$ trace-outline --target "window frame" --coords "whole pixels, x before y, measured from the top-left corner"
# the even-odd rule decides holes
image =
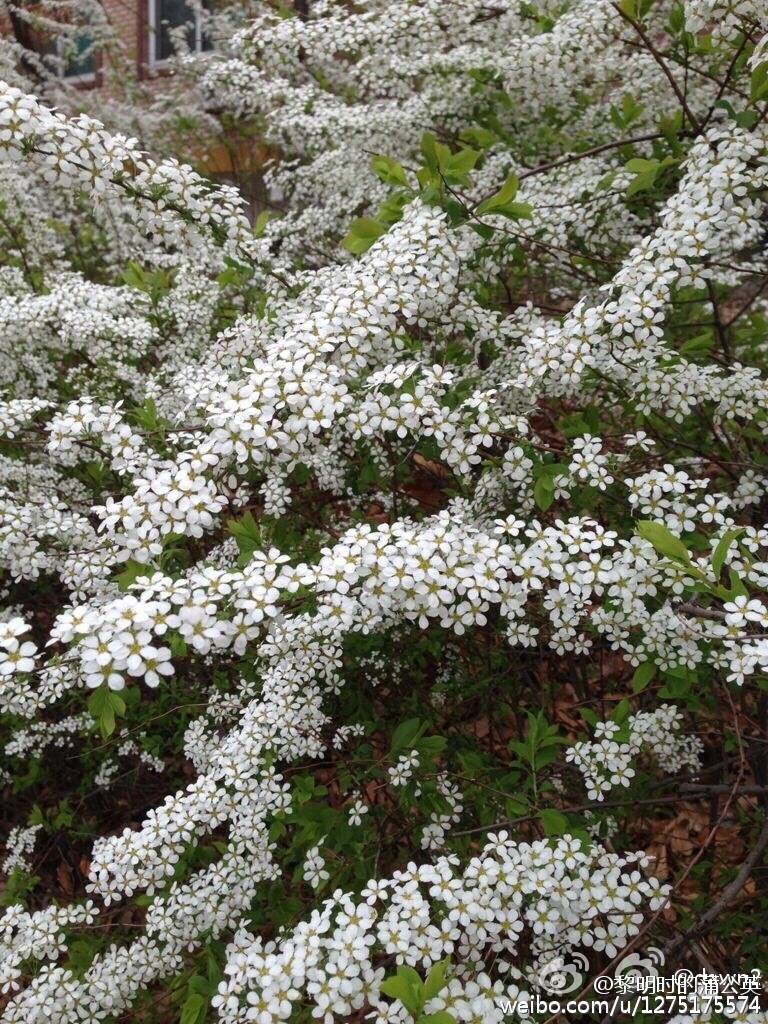
[[[158,12],[160,0],[148,0],[139,7],[144,11],[145,20],[142,34],[146,60],[143,62],[150,72],[162,72],[168,70],[169,58],[157,58],[157,51],[160,38],[161,27]],[[203,52],[203,39],[202,18],[199,9],[191,8],[194,16],[194,46],[191,52],[198,53]]]
[[[98,54],[91,41],[91,57],[93,68],[90,72],[71,74],[66,74],[63,65],[61,72],[56,76],[62,81],[77,87],[90,87],[98,84],[99,68]],[[63,43],[60,37],[56,37],[56,45],[57,55],[59,59],[63,60]]]

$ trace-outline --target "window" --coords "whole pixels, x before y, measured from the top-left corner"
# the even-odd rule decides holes
[[[40,58],[40,62],[48,73],[77,85],[91,85],[96,83],[98,67],[97,55],[93,36],[88,24],[70,22],[51,17],[47,11],[33,6],[23,19],[12,11],[9,20],[14,37],[24,50],[32,51]]]
[[[179,30],[183,30],[182,37],[192,52],[201,52],[211,48],[210,41],[203,29],[201,13],[199,7],[194,7],[185,0],[148,0],[149,6],[148,26],[149,30],[149,65],[155,66],[168,60],[175,52],[174,40],[178,38]]]
[[[61,41],[59,52],[62,62],[61,76],[66,80],[87,82],[95,79],[96,65],[92,39],[87,34],[80,34],[72,41]]]

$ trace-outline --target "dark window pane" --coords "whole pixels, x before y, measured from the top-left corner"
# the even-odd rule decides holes
[[[77,36],[72,46],[68,46],[65,55],[64,77],[88,76],[95,74],[95,62],[91,38],[85,35]]]
[[[175,51],[171,39],[171,30],[180,26],[187,26],[186,37],[187,44],[193,52],[196,48],[195,13],[184,0],[155,0],[156,21],[155,26],[155,59],[159,61],[167,59],[173,55]]]

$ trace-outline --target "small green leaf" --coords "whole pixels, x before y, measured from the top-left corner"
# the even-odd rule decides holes
[[[399,967],[396,975],[386,979],[380,984],[380,991],[391,998],[399,1000],[408,1012],[415,1016],[419,1013],[423,1004],[422,982],[418,974],[410,967]]]
[[[652,680],[656,673],[656,666],[654,662],[645,662],[638,666],[633,675],[632,680],[632,688],[634,693],[638,693],[644,690]]]
[[[480,203],[476,211],[479,214],[497,211],[501,207],[503,207],[514,200],[519,187],[519,180],[515,174],[510,174],[499,190],[492,196]]]
[[[435,964],[431,968],[424,983],[424,997],[425,1001],[434,998],[445,986],[447,982],[446,975],[451,963],[450,959],[447,958]]]
[[[655,521],[646,520],[638,522],[638,532],[639,536],[651,543],[658,553],[668,558],[690,564],[690,556],[684,543],[672,534],[666,526]]]
[[[586,707],[581,707],[580,712],[581,716],[585,722],[594,729],[598,722],[598,716],[590,709]]]
[[[167,643],[173,657],[176,658],[186,656],[188,648],[184,639],[179,633],[171,631],[167,635]]]
[[[719,578],[722,569],[730,549],[733,544],[744,531],[743,528],[739,528],[727,531],[719,541],[713,554],[712,561],[712,565],[715,576]]]
[[[685,24],[685,11],[681,4],[677,4],[670,13],[669,18],[669,25],[670,29],[673,34],[678,34],[683,31]]]
[[[408,181],[406,173],[403,167],[398,163],[389,157],[382,155],[374,155],[371,160],[372,168],[382,182],[386,184],[408,186]]]
[[[541,476],[536,482],[534,486],[533,493],[534,500],[541,511],[545,511],[554,503],[554,482],[552,478],[547,476]]]
[[[254,226],[254,234],[256,238],[263,236],[267,225],[269,221],[274,215],[270,210],[262,210],[257,217]]]
[[[442,736],[429,736],[420,738],[415,745],[416,749],[424,756],[433,758],[442,753],[447,745],[447,739]]]
[[[714,337],[712,333],[708,332],[696,336],[690,339],[683,344],[680,349],[681,354],[692,355],[703,354],[711,350],[714,345]]]
[[[560,811],[553,809],[545,809],[539,812],[539,816],[545,832],[548,837],[558,837],[566,834],[569,830],[569,825],[565,816]]]
[[[628,700],[625,698],[618,703],[611,716],[612,721],[619,724],[623,723],[629,715],[631,708]]]
[[[650,189],[654,186],[661,165],[659,161],[653,160],[648,160],[637,158],[627,162],[625,168],[636,175],[629,184],[626,191],[627,197],[631,197],[640,192]]]
[[[116,715],[124,715],[126,707],[124,700],[105,684],[94,690],[89,698],[87,704],[89,711],[99,727],[102,736],[105,740],[114,732],[116,725]]]
[[[124,570],[115,577],[115,581],[121,591],[127,591],[137,578],[148,575],[150,569],[146,564],[128,560],[125,564]]]
[[[390,754],[396,754],[405,749],[412,749],[423,730],[427,726],[423,726],[419,718],[412,718],[401,723],[395,730],[392,736]]]
[[[759,64],[754,70],[751,75],[750,82],[750,96],[753,102],[758,102],[768,98],[768,62],[764,62]]]
[[[179,1024],[201,1024],[205,1017],[208,1003],[207,999],[200,994],[194,992],[187,997],[182,1007]]]
[[[732,600],[739,596],[748,596],[748,591],[737,571],[731,568],[729,572],[730,590],[729,599]]]
[[[359,255],[367,251],[380,236],[386,232],[386,226],[371,218],[363,218],[355,219],[350,226],[349,232],[341,242],[347,250],[355,255]]]
[[[238,520],[230,519],[227,523],[228,531],[236,540],[240,554],[239,563],[244,566],[252,557],[255,551],[261,548],[263,544],[260,527],[249,510]]]

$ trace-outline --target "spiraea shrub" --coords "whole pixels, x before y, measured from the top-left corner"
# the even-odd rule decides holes
[[[668,968],[747,973],[768,969],[768,444],[768,12],[762,0],[317,0],[292,6],[268,2],[201,12],[217,45],[199,55],[180,49],[150,100],[123,97],[76,94],[8,37],[0,51],[0,567],[0,677],[4,850],[0,957],[0,1020],[7,1024],[371,1021],[377,1024],[492,1024],[516,1018],[509,1002],[546,989],[553,972],[581,963],[585,991],[620,958],[653,944]],[[245,202],[243,182],[216,183],[181,160],[171,141],[187,132],[205,145],[260,146],[269,201],[261,213]],[[760,1001],[724,1018],[764,1022]],[[675,1020],[719,1020],[716,1009]]]

